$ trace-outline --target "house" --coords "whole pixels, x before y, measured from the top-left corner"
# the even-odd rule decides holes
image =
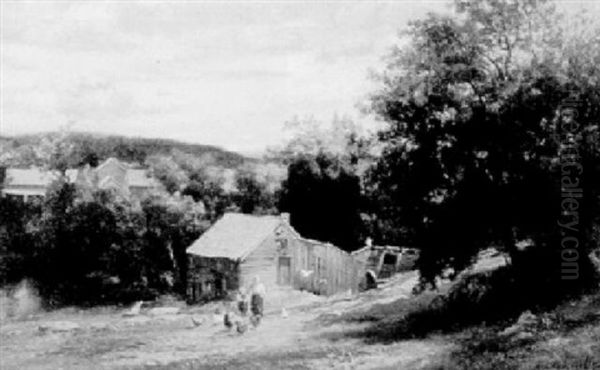
[[[303,238],[289,225],[289,217],[286,213],[279,216],[258,216],[235,213],[227,213],[187,249],[188,257],[187,293],[189,301],[198,302],[227,296],[231,292],[248,285],[257,275],[268,290],[280,287],[303,289],[320,294],[332,294],[357,287],[356,271],[351,255],[332,245]]]
[[[28,201],[32,199],[44,197],[48,188],[52,182],[56,180],[59,176],[57,172],[43,170],[39,168],[19,169],[21,168],[5,168],[3,183],[1,189],[2,196]],[[71,173],[66,175],[73,175]]]
[[[68,181],[82,187],[93,187],[103,189],[112,189],[127,197],[140,197],[150,191],[158,189],[160,185],[156,179],[150,177],[145,169],[136,169],[114,158],[109,158],[94,169],[88,165],[84,167],[75,169],[67,169],[65,173]],[[51,183],[61,175],[56,171],[50,171],[37,168],[20,169],[16,168],[6,168],[2,189],[2,195],[16,198],[26,201],[30,199],[44,197]]]
[[[75,183],[80,186],[90,186],[101,189],[111,189],[126,197],[132,197],[139,198],[150,191],[158,189],[160,185],[158,181],[150,176],[146,169],[141,169],[133,168],[129,165],[112,157],[106,160],[94,168],[86,166],[77,170]]]

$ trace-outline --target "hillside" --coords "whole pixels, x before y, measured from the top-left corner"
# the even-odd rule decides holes
[[[208,157],[217,166],[228,168],[235,168],[245,163],[256,161],[240,154],[209,145],[195,144],[166,139],[133,137],[79,132],[72,132],[67,135],[67,140],[73,144],[75,149],[74,162],[83,160],[94,154],[100,161],[109,157],[115,157],[126,162],[143,163],[148,156],[156,154],[167,154],[174,150],[201,157]],[[0,155],[7,152],[18,153],[17,157],[12,156],[8,159],[4,159],[4,165],[15,166],[22,166],[39,165],[35,155],[29,155],[37,150],[43,142],[58,137],[59,133],[51,132],[14,136],[0,136]],[[71,163],[76,166],[79,163]]]

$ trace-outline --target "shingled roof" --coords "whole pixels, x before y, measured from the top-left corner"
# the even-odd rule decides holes
[[[187,249],[187,253],[204,257],[221,258],[225,258],[233,260],[243,260],[267,238],[275,231],[278,226],[285,223],[281,217],[277,216],[258,216],[236,213],[227,213],[220,219]]]

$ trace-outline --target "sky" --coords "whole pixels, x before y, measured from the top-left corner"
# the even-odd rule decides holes
[[[384,67],[381,59],[397,40],[397,33],[409,20],[421,17],[428,11],[446,7],[444,1],[362,1],[333,2],[301,1],[283,2],[117,1],[1,1],[1,12],[1,135],[13,135],[64,129],[136,136],[170,138],[189,142],[215,145],[238,151],[258,151],[281,142],[285,136],[284,123],[295,117],[312,117],[327,123],[336,115],[346,115],[367,126],[372,125],[373,118],[361,114],[357,107],[374,87],[368,71]]]

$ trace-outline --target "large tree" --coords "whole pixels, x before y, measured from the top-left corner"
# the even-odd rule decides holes
[[[298,157],[288,166],[288,176],[282,185],[279,207],[281,211],[289,212],[291,217],[291,223],[302,236],[328,242],[346,250],[354,250],[361,246],[362,225],[360,215],[361,197],[360,178],[341,160],[337,157],[322,153],[315,156],[306,156]]]
[[[598,37],[566,39],[574,33],[562,28],[552,3],[547,1],[471,0],[457,1],[454,16],[432,15],[411,25],[405,34],[409,43],[404,47],[395,49],[381,78],[381,89],[372,96],[372,110],[388,123],[378,136],[385,149],[381,158],[371,171],[369,186],[380,241],[413,245],[423,249],[419,264],[424,282],[431,282],[445,270],[461,271],[472,263],[478,251],[493,246],[508,252],[515,264],[520,258],[519,248],[528,242],[538,252],[540,275],[558,281],[562,262],[578,254],[581,269],[587,264],[586,256],[594,246],[593,227],[598,224],[600,163],[598,125],[600,121],[599,42]],[[576,251],[565,257],[564,239],[577,240]],[[566,191],[582,188],[572,203],[565,205]]]

